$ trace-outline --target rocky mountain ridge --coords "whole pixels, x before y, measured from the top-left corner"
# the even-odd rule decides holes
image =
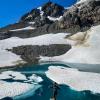
[[[95,25],[100,24],[100,1],[97,1],[93,0],[87,3],[82,3],[76,4],[72,6],[68,9],[63,9],[65,8],[57,4],[50,2],[49,2],[45,4],[41,7],[34,9],[30,12],[26,14],[23,16],[22,17],[19,22],[12,25],[9,25],[5,27],[0,29],[0,39],[3,39],[8,38],[14,36],[20,37],[22,38],[26,38],[31,37],[38,36],[42,34],[51,33],[57,33],[61,32],[74,33],[81,31],[84,31],[88,29],[92,26]],[[27,30],[15,31],[11,31],[11,30],[23,28],[28,27],[28,26],[35,27],[35,29],[33,30]]]

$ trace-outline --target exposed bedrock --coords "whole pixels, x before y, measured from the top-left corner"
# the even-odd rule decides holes
[[[20,38],[25,38],[37,36],[44,34],[51,33],[56,33],[63,32],[72,33],[74,34],[80,31],[84,31],[88,30],[91,26],[100,24],[100,1],[98,1],[92,0],[94,1],[87,2],[80,4],[76,4],[68,9],[64,9],[64,8],[56,4],[51,2],[44,4],[40,10],[38,9],[34,9],[30,12],[24,15],[18,23],[11,25],[5,27],[0,29],[0,39],[3,39],[8,38],[13,36],[22,37]],[[24,30],[16,31],[12,32],[11,30],[23,28],[28,27],[26,26],[30,26],[36,28],[33,30]],[[57,18],[58,17],[62,15],[63,16],[60,20],[56,21],[53,21],[48,18],[48,16],[55,17]],[[29,24],[29,22],[36,22],[33,24]],[[43,11],[43,15],[41,15],[41,9]]]
[[[21,58],[27,62],[30,63],[38,63],[39,57],[42,56],[46,56],[50,57],[57,56],[64,54],[70,49],[71,49],[71,46],[70,45],[60,44],[53,44],[51,45],[44,45],[40,46],[36,45],[32,46],[33,45],[23,46],[15,47],[12,49],[10,51],[18,55],[21,55]]]

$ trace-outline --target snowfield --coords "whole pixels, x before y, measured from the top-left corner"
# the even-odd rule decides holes
[[[71,68],[67,68],[59,66],[50,66],[47,72],[46,73],[47,77],[56,82],[59,84],[64,84],[71,87],[73,89],[78,91],[89,90],[93,92],[94,93],[100,93],[100,74],[87,72],[83,72],[76,69]]]
[[[74,63],[75,66],[75,63],[84,64],[100,64],[100,45],[99,47],[100,41],[100,25],[93,27],[89,30],[85,32],[80,32],[65,39],[71,41],[70,45],[71,44],[73,43],[72,48],[65,54],[60,56],[52,57],[41,57],[40,63],[42,61],[61,61],[67,63]]]
[[[34,74],[28,78],[29,77],[27,77],[23,74],[22,74],[19,72],[9,71],[5,71],[7,72],[2,72],[0,75],[0,99],[4,98],[5,97],[13,97],[20,96],[27,92],[31,90],[34,90],[35,93],[35,90],[41,87],[41,85],[37,84],[43,81],[44,80],[40,77]],[[10,79],[14,81],[12,82],[7,82],[2,79]],[[18,82],[18,81],[22,81],[23,82]]]
[[[76,65],[79,64],[86,64],[99,65],[100,63],[100,45],[99,47],[100,41],[100,25],[92,27],[90,30],[89,30],[85,32],[79,32],[74,35],[70,36],[68,35],[71,33],[67,33],[47,34],[35,37],[22,39],[23,38],[13,37],[4,40],[0,40],[0,67],[11,66],[21,63],[26,63],[20,58],[21,57],[17,55],[6,50],[9,49],[13,49],[11,48],[16,47],[24,45],[42,45],[59,44],[70,44],[72,47],[68,52],[60,56],[50,57],[41,57],[40,55],[40,62],[49,61],[58,61],[63,62],[68,64],[72,67],[76,66],[77,67],[81,67]],[[89,66],[90,68],[92,67],[90,66]],[[85,66],[81,66],[83,67]]]
[[[20,58],[21,57],[17,55],[6,50],[6,49],[10,49],[14,47],[25,45],[43,45],[58,44],[66,44],[71,43],[65,39],[66,35],[68,35],[68,33],[59,33],[57,34],[48,34],[35,37],[29,38],[24,39],[16,37],[12,37],[4,40],[0,40],[0,67],[11,66],[15,65],[19,63],[26,63]]]

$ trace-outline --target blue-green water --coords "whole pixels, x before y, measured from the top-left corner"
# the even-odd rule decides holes
[[[51,100],[49,99],[53,96],[52,95],[53,92],[51,88],[48,88],[52,85],[52,81],[48,79],[45,75],[45,71],[47,71],[49,66],[54,65],[52,66],[57,66],[62,65],[60,66],[68,67],[68,66],[61,64],[46,64],[42,65],[38,65],[26,66],[21,68],[17,68],[13,70],[16,71],[21,72],[27,76],[32,74],[34,73],[43,78],[43,82],[42,82],[39,84],[43,86],[41,87],[37,90],[36,90],[34,94],[32,91],[32,90],[28,92],[28,93],[24,95],[20,98],[20,97],[16,99],[16,97],[13,99],[18,100]],[[64,85],[60,85],[60,88],[58,93],[57,100],[100,100],[100,95],[98,94],[92,94],[92,92],[88,91],[82,91],[80,92],[73,90],[69,87]],[[31,94],[33,93],[33,95]]]

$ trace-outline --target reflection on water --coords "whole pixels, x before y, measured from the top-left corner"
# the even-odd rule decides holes
[[[45,71],[47,71],[49,66],[53,65],[54,66],[61,66],[68,67],[68,66],[61,64],[45,64],[43,65],[38,65],[26,66],[21,68],[17,68],[13,70],[16,71],[17,71],[21,72],[27,76],[29,76],[33,74],[34,73],[43,78],[43,82],[42,82],[39,84],[43,86],[41,87],[37,90],[36,90],[34,94],[33,95],[33,90],[28,91],[27,93],[22,95],[23,96],[15,97],[14,100],[50,100],[51,96],[52,98],[53,92],[52,88],[49,88],[50,85],[52,85],[52,81],[48,79],[45,75]],[[74,90],[73,90],[69,87],[65,85],[60,85],[60,88],[57,96],[57,100],[100,100],[100,95],[98,94],[92,94],[92,92],[88,91],[84,91],[78,92]]]

